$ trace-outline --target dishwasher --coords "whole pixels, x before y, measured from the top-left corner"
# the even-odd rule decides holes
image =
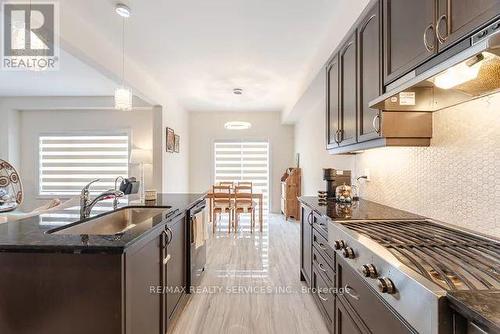
[[[188,264],[189,272],[187,276],[188,281],[187,284],[189,293],[200,284],[205,269],[207,253],[206,237],[205,237],[207,225],[206,227],[207,210],[206,201],[204,200],[199,202],[189,210],[189,224],[188,224],[190,240],[188,252]]]

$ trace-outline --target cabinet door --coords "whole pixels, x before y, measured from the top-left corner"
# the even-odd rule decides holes
[[[381,40],[382,32],[381,5],[378,1],[371,9],[362,21],[358,29],[359,74],[358,77],[359,106],[358,121],[358,141],[361,142],[379,137],[380,129],[380,110],[369,108],[369,102],[382,94],[382,46]]]
[[[338,57],[336,54],[327,66],[326,75],[326,143],[327,149],[333,148],[338,146],[339,140],[339,107],[340,103],[339,98],[339,68]]]
[[[437,44],[435,32],[436,0],[384,0],[384,54],[385,58],[384,75],[384,84],[387,84],[407,73],[434,55],[437,51]]]
[[[443,50],[447,47],[458,41],[463,37],[494,18],[500,15],[500,0],[438,0],[438,16],[436,24],[437,34],[439,45],[439,51]]]
[[[164,260],[166,272],[166,285],[168,289],[166,296],[166,319],[170,319],[172,318],[177,305],[180,299],[185,292],[186,284],[186,230],[185,216],[166,228],[168,239],[166,250],[166,258],[169,260]]]
[[[301,280],[306,282],[308,286],[311,286],[312,260],[312,224],[313,214],[312,210],[302,205],[301,222]]]
[[[128,252],[125,256],[125,280],[126,288],[125,293],[126,305],[125,309],[126,333],[136,334],[149,333],[160,333],[161,300],[162,296],[161,291],[156,291],[152,292],[150,288],[161,286],[161,267],[160,263],[161,245],[159,232],[154,239],[144,244],[138,246],[138,248]]]
[[[348,312],[346,308],[338,299],[335,306],[335,329],[334,334],[363,334],[364,332],[358,327],[357,322],[352,318],[352,314]]]
[[[339,54],[340,76],[340,146],[343,146],[356,143],[357,129],[357,57],[356,32],[354,32],[343,45]]]

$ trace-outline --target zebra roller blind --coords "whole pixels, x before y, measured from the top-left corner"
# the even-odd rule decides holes
[[[253,191],[257,193],[263,193],[263,212],[268,212],[269,206],[269,143],[267,142],[244,141],[240,142],[225,142],[221,141],[214,144],[215,178],[215,183],[227,181],[232,181],[236,183],[239,181],[251,181],[253,184]]]
[[[92,193],[101,192],[113,188],[115,178],[119,176],[128,177],[129,145],[129,134],[101,135],[79,135],[44,135],[39,137],[39,195],[46,195],[71,196],[79,194],[82,188],[89,182],[95,179],[102,180],[91,187]]]

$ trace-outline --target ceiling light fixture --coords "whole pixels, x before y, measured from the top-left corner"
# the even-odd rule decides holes
[[[116,13],[124,18],[129,18],[131,14],[131,10],[130,9],[127,5],[120,3],[116,5],[115,10]]]
[[[238,95],[242,95],[243,93],[243,89],[239,88],[234,88],[233,90],[233,94]]]
[[[117,88],[115,91],[114,101],[115,103],[115,109],[119,110],[128,111],[132,110],[132,93],[130,89],[125,87],[125,19],[129,17],[131,13],[129,7],[123,4],[117,4],[115,9],[116,13],[122,17],[122,86]]]
[[[225,123],[224,127],[228,130],[243,130],[250,129],[252,126],[252,124],[248,122],[238,121],[232,121]]]

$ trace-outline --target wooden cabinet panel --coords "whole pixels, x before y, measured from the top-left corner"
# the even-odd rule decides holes
[[[358,121],[358,141],[360,142],[373,139],[379,137],[380,127],[380,114],[379,110],[369,108],[369,102],[382,94],[382,32],[381,3],[377,2],[369,11],[362,21],[358,29],[358,54],[359,58],[358,83],[359,106]]]
[[[338,146],[339,139],[338,138],[338,133],[340,128],[339,123],[339,109],[340,105],[339,96],[339,66],[338,57],[336,54],[331,60],[327,66],[326,75],[326,145],[328,149]]]
[[[477,28],[500,15],[500,0],[438,0],[438,12],[436,24],[437,34],[439,42],[439,52],[458,41],[463,37],[472,32]]]
[[[166,250],[168,261],[165,265],[166,275],[166,285],[169,289],[166,296],[166,318],[171,319],[182,295],[185,293],[186,283],[186,229],[185,216],[183,216],[167,227],[167,235],[169,235]]]
[[[329,329],[333,328],[334,324],[335,314],[335,295],[333,292],[333,284],[330,285],[322,276],[318,267],[313,266],[312,275],[312,286],[314,295],[317,301],[319,307],[324,316],[326,322]]]
[[[403,75],[410,71],[437,53],[437,43],[435,31],[436,11],[436,0],[384,0],[383,4],[384,10],[384,56],[385,60],[384,73],[384,84],[388,84]]]
[[[355,143],[357,139],[357,56],[356,33],[352,33],[348,38],[341,48],[339,54],[340,76],[340,146],[343,146]]]
[[[125,267],[126,277],[125,281],[126,285],[125,295],[126,297],[126,305],[125,309],[126,315],[126,333],[136,334],[149,333],[159,333],[161,322],[161,293],[150,293],[150,287],[155,287],[162,286],[161,279],[161,245],[160,236],[161,230],[159,230],[155,237],[150,241],[143,245],[138,249],[126,254],[126,263]]]
[[[347,308],[337,299],[335,307],[335,329],[334,334],[361,334],[365,333],[358,327],[359,321],[352,318],[357,318],[353,314],[348,312]]]
[[[311,284],[312,262],[312,220],[313,216],[312,214],[312,210],[302,205],[301,210],[302,210],[301,215],[301,280],[305,281],[309,287]]]

